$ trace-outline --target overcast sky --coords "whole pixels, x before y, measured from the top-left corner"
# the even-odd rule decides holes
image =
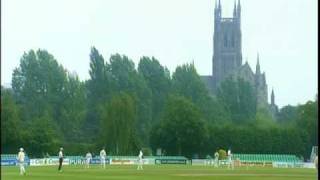
[[[95,46],[107,61],[113,53],[125,54],[135,62],[136,67],[141,56],[154,56],[173,73],[176,66],[193,61],[200,75],[211,75],[212,60],[214,17],[214,0],[26,0],[3,0],[1,8],[1,34],[1,84],[11,83],[13,69],[18,66],[23,52],[39,48],[48,50],[67,70],[77,72],[81,80],[89,79],[89,55],[91,46]],[[273,86],[275,93],[276,103],[281,107],[288,104],[295,105],[304,103],[308,100],[314,100],[317,92],[317,58],[318,54],[317,47],[318,32],[317,17],[317,0],[241,0],[242,10],[242,44],[243,64],[247,60],[253,70],[255,70],[257,51],[260,55],[261,70],[265,72],[269,96]],[[231,17],[235,0],[221,0],[222,6],[222,16]]]

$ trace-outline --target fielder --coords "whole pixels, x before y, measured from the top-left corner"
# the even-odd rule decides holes
[[[88,151],[88,153],[86,155],[86,168],[89,168],[90,166],[90,162],[92,158],[92,154]]]
[[[101,166],[103,166],[104,169],[105,167],[106,161],[105,163],[106,157],[106,152],[104,147],[100,152],[100,156]]]
[[[20,148],[20,151],[19,151],[17,159],[20,167],[20,175],[26,175],[26,172],[24,166],[25,155],[24,150],[23,148]]]
[[[62,153],[63,149],[61,146],[59,153],[58,152],[59,162],[59,167],[58,168],[59,172],[62,172],[62,168],[61,170],[62,167],[63,159],[63,151]]]
[[[141,149],[138,156],[138,166],[137,170],[143,170],[142,166],[143,162],[143,154]]]
[[[228,151],[227,157],[228,155],[228,168],[232,167],[230,168],[234,169],[234,165],[232,159],[232,154],[230,148]]]
[[[214,163],[215,167],[219,167],[219,153],[216,151],[214,155],[215,156]]]

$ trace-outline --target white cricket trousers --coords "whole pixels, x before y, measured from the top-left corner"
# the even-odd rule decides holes
[[[21,175],[25,173],[24,162],[20,162],[19,164],[20,168],[20,173]]]
[[[141,159],[139,159],[138,162],[138,166],[137,170],[142,170],[143,169],[142,164],[143,164],[143,160]]]
[[[89,168],[90,164],[90,159],[87,159],[86,162],[86,167]]]
[[[106,158],[101,158],[101,167],[102,165],[104,169],[105,167],[105,162],[106,164],[105,159]]]

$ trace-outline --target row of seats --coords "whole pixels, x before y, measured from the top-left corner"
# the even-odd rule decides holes
[[[294,162],[303,162],[298,157],[294,155],[282,154],[234,154],[233,157],[233,159],[239,159],[240,161],[247,162]]]

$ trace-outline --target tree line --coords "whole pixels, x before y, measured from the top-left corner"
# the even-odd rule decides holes
[[[74,155],[80,155],[89,150],[95,152],[102,147],[106,147],[108,155],[136,155],[139,149],[143,149],[146,155],[155,153],[159,147],[168,155],[183,155],[188,157],[212,155],[216,150],[231,148],[234,153],[264,153],[295,154],[306,158],[310,155],[311,147],[318,144],[318,111],[317,98],[301,105],[293,106],[288,105],[280,109],[276,119],[273,119],[267,107],[256,109],[256,90],[247,82],[242,79],[229,78],[222,82],[215,96],[210,95],[193,64],[185,64],[178,66],[172,74],[166,67],[161,65],[155,57],[141,57],[137,68],[131,59],[124,55],[114,54],[106,61],[96,48],[92,46],[90,56],[89,80],[80,81],[78,75],[67,70],[46,50],[31,50],[22,55],[19,66],[14,69],[12,79],[11,88],[1,87],[1,153],[15,153],[20,146],[25,148],[29,156],[38,157],[46,153],[56,155],[59,146],[63,146],[67,154]]]

